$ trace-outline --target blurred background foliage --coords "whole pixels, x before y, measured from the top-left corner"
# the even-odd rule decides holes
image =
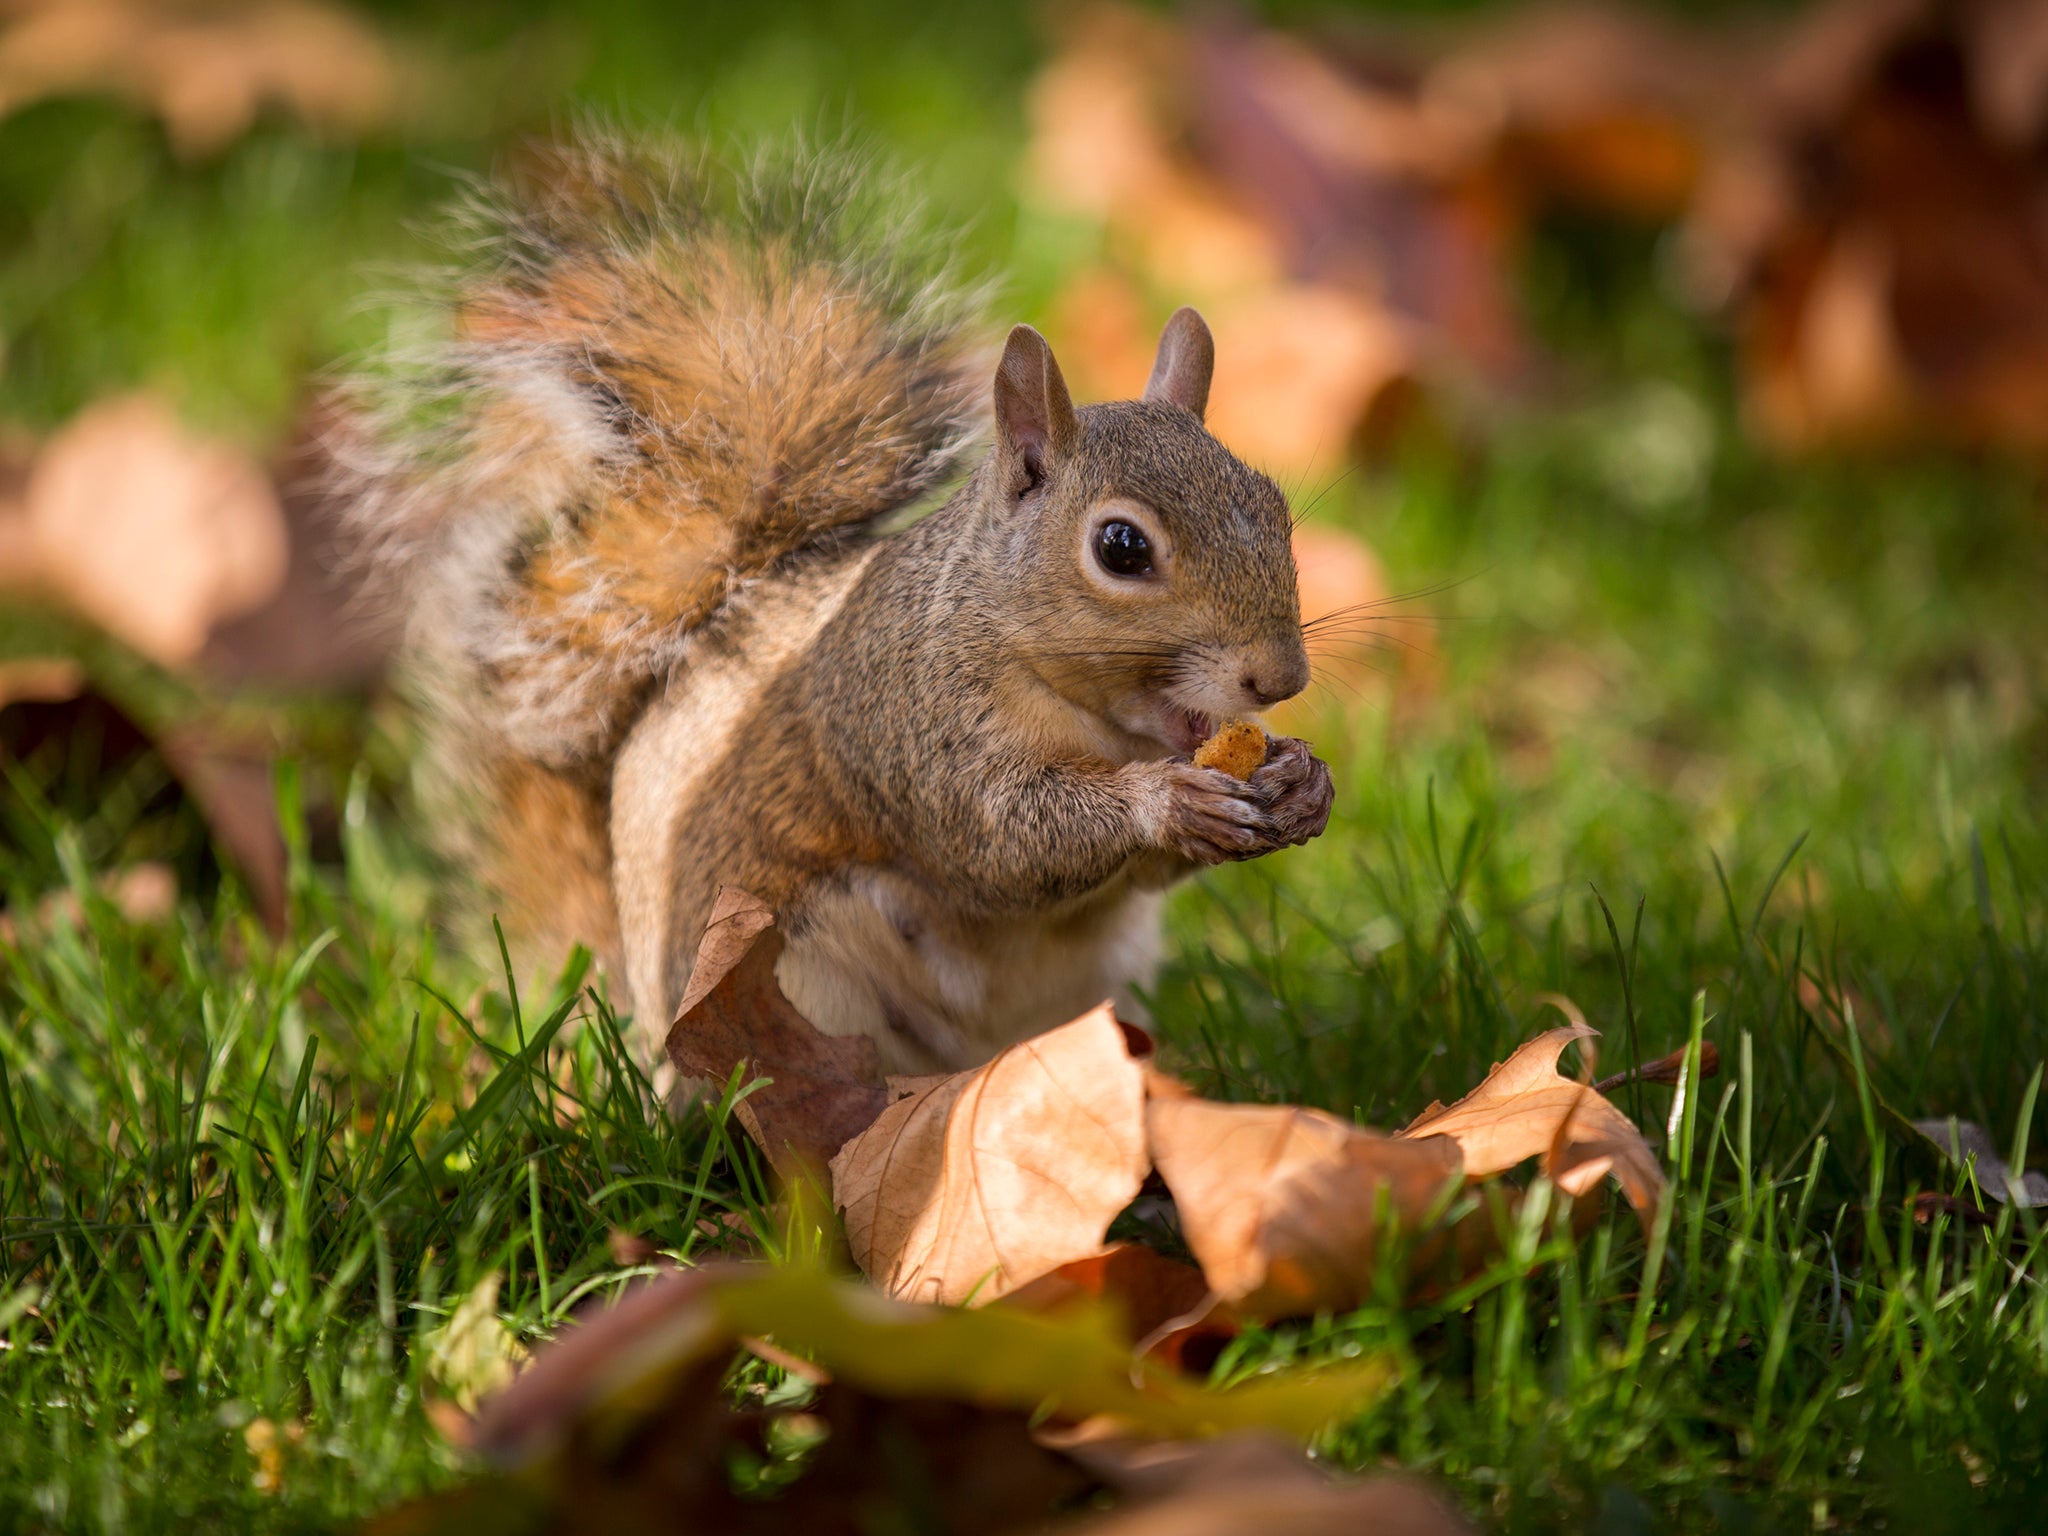
[[[415,1088],[443,1123],[488,1080],[514,1025],[485,958],[436,949],[437,871],[408,820],[407,723],[386,675],[390,636],[337,585],[334,512],[311,489],[328,380],[406,319],[404,274],[465,182],[587,115],[717,139],[851,132],[903,163],[999,287],[990,322],[1041,323],[1083,399],[1133,390],[1164,314],[1193,300],[1217,326],[1219,434],[1277,474],[1303,509],[1304,606],[1325,613],[1315,689],[1283,717],[1337,765],[1332,833],[1305,850],[1208,878],[1179,896],[1156,1010],[1170,1049],[1207,1091],[1324,1103],[1385,1125],[1463,1090],[1537,1025],[1546,988],[1578,999],[1618,1064],[1677,1046],[1699,990],[1727,1060],[1753,1035],[1762,1183],[1814,1151],[1838,1230],[1886,1157],[1823,1043],[1859,1021],[1879,1091],[1909,1115],[1962,1114],[2010,1137],[2048,1040],[2048,602],[2040,453],[2048,441],[2048,7],[2011,0],[1537,10],[1424,0],[1360,8],[1297,0],[1220,13],[1153,7],[788,3],[16,0],[0,6],[0,928],[0,1054],[16,1085],[56,1106],[45,1174],[10,1185],[9,1282],[76,1285],[110,1320],[100,1345],[51,1344],[52,1380],[133,1430],[153,1392],[127,1358],[184,1336],[124,1265],[51,1234],[125,1220],[179,1180],[156,1150],[101,1145],[107,1119],[180,1135],[197,1079],[275,1114],[283,1169]],[[662,1124],[628,1150],[698,1194],[611,1190],[613,1147],[536,1109],[502,1169],[484,1134],[389,1231],[361,1216],[388,1146],[333,1172],[348,1242],[312,1219],[276,1272],[309,1296],[290,1335],[226,1306],[191,1345],[242,1418],[166,1406],[138,1456],[204,1509],[251,1413],[362,1418],[307,1497],[331,1515],[446,1473],[438,1454],[369,1436],[425,1433],[417,1400],[362,1407],[404,1330],[393,1295],[434,1311],[526,1241],[531,1147],[561,1158],[530,1232],[539,1290],[513,1266],[503,1310],[526,1333],[558,1323],[568,1287],[607,1272],[607,1223],[694,1254],[704,1168],[733,1164]],[[1959,1330],[1952,1379],[1851,1400],[1866,1338],[1832,1310],[1798,1315],[1783,1445],[1751,1400],[1755,1350],[1738,1338],[1629,1421],[1551,1422],[1536,1370],[1478,1404],[1486,1323],[1435,1322],[1407,1405],[1354,1434],[1345,1455],[1432,1465],[1536,1528],[1678,1506],[1723,1485],[1825,1524],[1862,1463],[1948,1456],[2046,1466],[2036,1437],[1992,1417],[2039,1387],[2041,1341]],[[37,1410],[78,1459],[76,1475],[0,1460],[43,1509],[122,1508],[123,1453],[49,1389]],[[1715,1228],[1686,1305],[1746,1296],[1741,1244]],[[574,1049],[628,1122],[642,1098],[587,1035]],[[272,1010],[268,1054],[218,1033],[248,1007]],[[157,1108],[121,1107],[131,1033]],[[431,1205],[461,1184],[462,1248]],[[291,955],[331,925],[342,939],[300,970]],[[420,1006],[434,1019],[418,1062],[402,1055]]]

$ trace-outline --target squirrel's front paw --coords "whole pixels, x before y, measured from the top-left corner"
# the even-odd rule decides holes
[[[1271,818],[1277,847],[1300,845],[1321,834],[1327,826],[1335,795],[1329,766],[1313,754],[1307,742],[1297,738],[1275,738],[1271,744],[1266,762],[1253,773],[1248,784]]]
[[[1251,784],[1214,769],[1198,767],[1186,759],[1157,763],[1161,794],[1157,841],[1165,848],[1198,866],[1252,858],[1281,846],[1266,799]]]

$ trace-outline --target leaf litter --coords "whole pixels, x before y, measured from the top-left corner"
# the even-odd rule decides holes
[[[804,1265],[717,1264],[641,1278],[544,1349],[456,1433],[494,1469],[464,1488],[390,1512],[371,1528],[384,1535],[453,1531],[487,1518],[512,1531],[858,1529],[846,1511],[901,1509],[913,1495],[938,1530],[1043,1530],[1049,1520],[1107,1535],[1265,1527],[1305,1533],[1370,1528],[1437,1536],[1469,1529],[1430,1489],[1404,1478],[1336,1479],[1303,1457],[1302,1446],[1391,1387],[1398,1367],[1379,1357],[1261,1375],[1220,1389],[1197,1379],[1242,1323],[1336,1310],[1471,1272],[1495,1252],[1497,1224],[1519,1193],[1496,1178],[1525,1161],[1574,1199],[1612,1177],[1646,1221],[1666,1192],[1657,1160],[1633,1125],[1592,1084],[1591,1029],[1582,1023],[1546,1032],[1513,1052],[1470,1094],[1388,1134],[1316,1109],[1208,1101],[1155,1066],[1151,1039],[1104,1004],[969,1071],[893,1084],[880,1077],[871,1043],[820,1035],[781,994],[773,973],[782,944],[766,904],[730,887],[721,892],[667,1046],[685,1077],[746,1085],[735,1106],[744,1127],[800,1202],[823,1171],[865,1286]],[[1117,1217],[1162,1184],[1193,1262],[1109,1236]],[[763,1359],[784,1370],[773,1399],[742,1383]],[[915,1447],[915,1489],[904,1487],[884,1446]],[[1585,1051],[1585,1083],[1557,1069],[1572,1043]]]
[[[1334,1478],[1302,1452],[1330,1423],[1377,1400],[1400,1373],[1386,1357],[1263,1373],[1224,1387],[1197,1378],[1241,1324],[1353,1307],[1390,1285],[1410,1295],[1488,1262],[1502,1208],[1519,1198],[1498,1176],[1527,1161],[1571,1199],[1613,1177],[1646,1222],[1666,1194],[1661,1168],[1633,1124],[1592,1085],[1591,1029],[1580,1021],[1525,1042],[1464,1097],[1387,1134],[1302,1106],[1207,1101],[1155,1065],[1152,1039],[1104,1004],[969,1071],[890,1083],[867,1040],[819,1035],[773,981],[781,940],[766,902],[721,890],[667,1044],[672,1064],[690,1080],[745,1084],[734,1111],[798,1203],[824,1174],[864,1285],[804,1264],[713,1264],[641,1278],[540,1351],[506,1384],[516,1348],[496,1318],[496,1281],[478,1287],[434,1338],[434,1375],[455,1400],[435,1421],[490,1468],[462,1488],[394,1509],[370,1527],[378,1536],[435,1535],[488,1523],[513,1532],[863,1530],[916,1509],[920,1529],[989,1532],[1062,1527],[1119,1536],[1264,1527],[1306,1535],[1364,1528],[1438,1536],[1469,1530],[1435,1490],[1403,1477]],[[1143,1191],[1163,1186],[1192,1263],[1109,1234]],[[1569,1043],[1582,1047],[1585,1082],[1558,1071]]]

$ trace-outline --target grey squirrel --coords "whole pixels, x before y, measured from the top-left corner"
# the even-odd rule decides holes
[[[648,1041],[664,1035],[719,887],[742,886],[774,907],[788,942],[778,975],[792,1002],[823,1030],[873,1036],[890,1071],[957,1069],[1150,977],[1165,888],[1198,868],[1302,843],[1324,830],[1333,798],[1329,770],[1300,740],[1276,739],[1248,782],[1193,765],[1188,754],[1221,723],[1292,697],[1309,682],[1285,496],[1204,429],[1214,345],[1194,310],[1171,317],[1142,399],[1075,408],[1048,343],[1027,325],[1010,331],[990,388],[974,347],[973,302],[844,156],[793,156],[733,172],[670,147],[580,136],[476,200],[466,261],[446,287],[444,337],[357,390],[357,432],[341,451],[354,513],[401,582],[437,781],[462,810],[466,857],[509,934],[532,956],[587,943],[623,987]],[[902,527],[899,515],[966,464],[992,399],[993,443],[945,504]]]

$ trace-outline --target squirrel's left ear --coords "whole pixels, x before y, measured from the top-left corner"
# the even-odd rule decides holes
[[[1163,331],[1151,376],[1144,392],[1143,400],[1180,406],[1202,419],[1205,413],[1214,367],[1214,342],[1209,328],[1197,311],[1184,305],[1171,316]]]
[[[1010,460],[1016,495],[1026,493],[1046,478],[1051,465],[1070,451],[1079,433],[1078,420],[1063,376],[1045,338],[1031,326],[1019,324],[1011,332],[995,377],[995,409],[999,452]]]

